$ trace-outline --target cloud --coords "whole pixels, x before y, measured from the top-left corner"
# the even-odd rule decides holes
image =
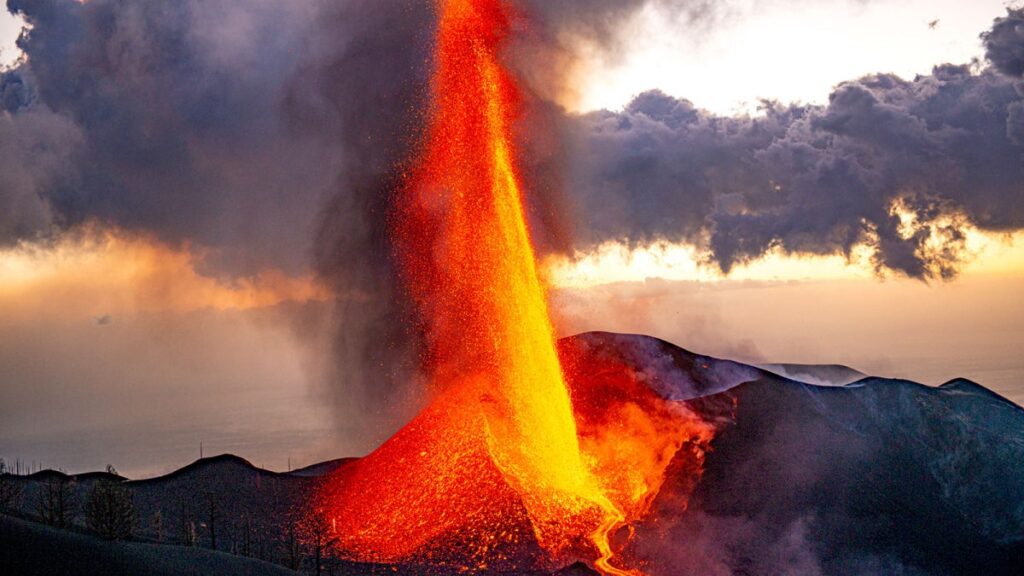
[[[764,104],[762,117],[720,117],[695,109],[690,102],[654,91],[640,95],[622,112],[602,111],[568,119],[576,162],[569,181],[570,195],[577,203],[581,233],[577,247],[585,250],[611,240],[632,244],[662,241],[693,243],[705,248],[724,271],[778,248],[789,253],[850,255],[858,245],[871,246],[876,267],[919,278],[947,278],[955,275],[965,256],[965,233],[971,225],[988,232],[1007,232],[1024,228],[1024,207],[1019,200],[1024,191],[1024,150],[1019,139],[1022,96],[1014,80],[994,70],[974,71],[968,66],[942,65],[929,74],[907,81],[891,75],[869,76],[838,85],[825,106]]]
[[[73,161],[74,155],[81,143],[82,135],[77,126],[60,116],[34,110],[15,115],[0,114],[0,247],[20,238],[30,238],[47,232],[55,223],[55,215],[50,205],[45,199],[46,191],[69,183],[70,177],[63,168]],[[9,75],[0,75],[0,89],[5,100],[17,100],[16,89],[9,89]]]
[[[325,329],[330,343],[324,354],[330,361],[322,364],[320,378],[334,394],[336,403],[348,414],[353,406],[367,412],[403,404],[419,390],[416,379],[419,339],[409,331],[409,310],[398,282],[390,245],[388,223],[391,199],[401,179],[400,164],[408,159],[419,133],[427,90],[434,16],[431,4],[400,1],[361,0],[327,5],[306,39],[311,56],[289,80],[284,106],[294,131],[331,142],[343,152],[343,164],[337,176],[336,190],[320,212],[313,234],[314,264],[318,274],[342,297],[332,309]],[[404,413],[392,421],[395,426],[404,419]]]
[[[42,208],[37,219],[0,231],[3,243],[91,220],[100,220],[126,229],[146,230],[169,242],[188,239],[221,251],[219,267],[244,272],[271,264],[294,271],[306,264],[310,227],[322,202],[334,189],[340,153],[337,148],[291,131],[280,110],[285,87],[305,51],[305,37],[320,3],[310,0],[282,3],[263,0],[208,0],[185,3],[116,0],[75,1],[10,0],[7,8],[24,19],[28,27],[17,42],[28,58],[3,76],[0,86],[6,121],[0,128],[0,138],[37,139],[46,150],[71,150],[58,165],[35,167],[33,194]],[[66,125],[65,133],[39,130],[18,119],[34,115],[38,123]],[[0,193],[5,202],[12,189],[5,186]]]
[[[998,70],[1007,75],[1020,78],[1024,76],[1024,8],[1007,8],[1007,16],[996,19],[991,30],[981,35],[986,49],[986,57]]]

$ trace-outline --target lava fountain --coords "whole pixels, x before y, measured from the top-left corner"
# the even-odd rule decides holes
[[[433,380],[443,387],[467,387],[479,398],[489,456],[522,499],[542,546],[558,549],[565,544],[564,521],[594,507],[602,512],[594,541],[609,556],[606,535],[611,526],[624,518],[598,487],[581,455],[569,394],[563,378],[545,298],[527,228],[510,130],[518,104],[515,83],[499,61],[499,51],[508,31],[509,14],[498,0],[447,0],[442,2],[437,47],[437,66],[433,82],[434,104],[428,130],[428,143],[406,204],[413,212],[399,221],[398,232],[406,271],[418,306],[426,313]]]
[[[590,552],[594,565],[605,574],[635,574],[612,566],[611,534],[646,508],[673,454],[694,431],[673,413],[632,411],[632,428],[652,431],[653,438],[638,440],[626,456],[621,439],[592,429],[582,436],[577,423],[594,421],[575,411],[560,359],[526,220],[512,128],[522,106],[515,80],[500,59],[513,16],[501,0],[439,0],[435,60],[425,138],[395,200],[392,223],[397,258],[426,339],[424,368],[436,396],[423,412],[370,455],[341,470],[324,488],[320,501],[336,522],[339,546],[351,558],[374,562],[449,564],[478,569],[538,562],[523,550],[540,548],[549,564]]]

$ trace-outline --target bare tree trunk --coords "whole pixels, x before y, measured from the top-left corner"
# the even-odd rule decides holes
[[[209,531],[210,539],[211,549],[217,550],[217,525],[221,514],[219,501],[213,492],[206,492],[206,499],[208,515],[208,521],[207,526]]]
[[[38,512],[44,523],[59,528],[67,528],[70,524],[74,514],[75,502],[73,483],[69,478],[63,476],[45,481],[40,487],[38,503]]]

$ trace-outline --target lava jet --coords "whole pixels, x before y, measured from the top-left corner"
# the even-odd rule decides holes
[[[501,0],[445,0],[440,3],[434,70],[425,139],[393,204],[393,236],[406,287],[418,313],[419,328],[427,336],[423,366],[436,396],[428,407],[390,440],[327,485],[321,503],[337,521],[340,547],[352,558],[373,562],[441,564],[476,569],[545,567],[584,556],[602,573],[621,575],[635,572],[615,560],[614,537],[645,512],[673,455],[687,442],[706,444],[713,429],[690,412],[644,405],[642,397],[617,402],[631,390],[612,386],[583,411],[579,397],[567,385],[524,211],[524,194],[512,129],[522,109],[519,86],[501,59],[515,14]]]

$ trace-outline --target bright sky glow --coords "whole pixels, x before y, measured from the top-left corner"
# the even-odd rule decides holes
[[[552,284],[557,288],[584,288],[621,282],[641,282],[653,278],[682,281],[719,282],[724,280],[741,281],[785,281],[867,279],[876,277],[870,259],[870,251],[865,247],[856,251],[850,263],[841,256],[796,256],[774,251],[752,262],[734,267],[727,278],[713,265],[701,263],[707,259],[693,246],[663,243],[632,250],[622,244],[608,243],[589,254],[579,256],[574,260],[553,256],[543,263]],[[972,229],[967,235],[967,249],[971,258],[960,271],[964,276],[1019,276],[1024,270],[1024,233],[1007,236],[990,235]]]
[[[20,18],[11,15],[5,8],[0,11],[0,68],[6,67],[14,63],[19,57],[20,53],[15,44],[23,23]]]
[[[42,314],[66,317],[99,317],[109,314],[115,315],[172,311],[184,313],[199,310],[244,310],[273,306],[288,301],[302,302],[328,299],[331,293],[309,276],[291,277],[277,270],[268,269],[254,276],[227,280],[205,276],[199,273],[204,255],[202,251],[188,247],[174,248],[148,237],[92,227],[70,232],[51,243],[38,244],[26,241],[8,249],[0,250],[0,309],[6,313],[34,317]]]
[[[989,28],[993,19],[1005,14],[1006,0],[730,0],[719,3],[723,16],[705,26],[676,22],[661,12],[648,8],[635,22],[626,39],[624,52],[602,59],[589,59],[586,84],[574,109],[620,109],[640,92],[657,88],[674,96],[691,99],[697,106],[724,115],[754,111],[760,98],[776,99],[785,102],[824,103],[835,84],[871,73],[892,72],[906,78],[928,73],[938,63],[967,63],[983,54],[979,34]]]

